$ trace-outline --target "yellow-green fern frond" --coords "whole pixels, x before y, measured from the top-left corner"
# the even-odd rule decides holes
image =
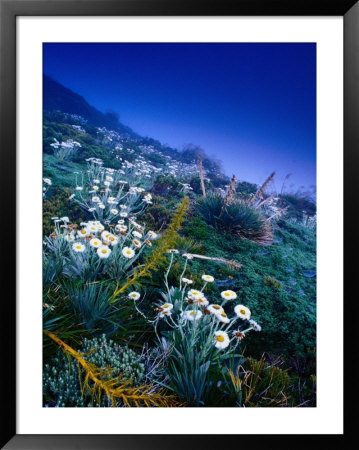
[[[146,259],[144,265],[137,268],[131,276],[122,287],[117,287],[112,298],[112,302],[116,302],[119,295],[135,283],[138,279],[151,276],[151,272],[157,270],[166,259],[165,254],[173,245],[177,237],[189,206],[189,201],[188,197],[185,197],[175,212],[170,224],[158,241],[156,248],[152,252]]]
[[[173,395],[168,395],[162,390],[156,390],[153,385],[149,385],[133,386],[131,380],[126,380],[122,379],[121,375],[112,378],[113,369],[109,367],[105,368],[99,368],[85,359],[82,355],[60,339],[52,332],[44,330],[44,334],[58,344],[62,350],[76,359],[78,364],[80,385],[83,394],[89,392],[99,405],[103,395],[106,395],[112,407],[121,406],[133,406],[138,407],[142,406],[151,407],[175,407],[182,406]]]

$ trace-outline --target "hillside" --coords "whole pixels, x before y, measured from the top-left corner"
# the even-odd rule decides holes
[[[205,284],[206,296],[221,299],[223,292],[231,292],[234,299],[249,308],[260,324],[261,333],[246,333],[242,353],[260,360],[264,353],[266,362],[285,382],[285,399],[274,406],[315,406],[316,284],[316,242],[315,205],[310,201],[288,193],[281,195],[269,190],[274,173],[260,186],[230,178],[223,173],[219,162],[213,160],[199,147],[189,146],[179,151],[148,137],[141,137],[112,116],[105,115],[87,103],[84,98],[44,76],[44,121],[43,125],[44,177],[44,234],[47,240],[44,275],[45,305],[55,305],[55,309],[47,312],[47,320],[64,321],[62,331],[69,340],[73,334],[67,334],[68,315],[73,318],[69,328],[83,337],[106,335],[135,349],[149,343],[155,345],[157,333],[148,331],[148,325],[143,322],[143,312],[151,315],[161,296],[169,303],[177,288],[170,289],[185,273],[197,287],[202,285],[205,275],[210,281]],[[113,246],[111,256],[102,268],[86,260],[86,271],[68,249],[64,250],[68,236],[60,234],[70,225],[76,230],[93,221],[114,230],[113,238],[117,243],[123,238],[127,249],[137,256],[140,264],[145,265],[157,244],[148,237],[145,246],[141,240],[149,229],[155,238],[167,239],[166,231],[181,207],[183,214],[178,222],[175,237],[165,252],[169,266],[167,276],[160,264],[146,277],[130,288],[146,293],[141,304],[142,311],[125,308],[127,316],[108,303],[103,312],[96,303],[90,311],[88,305],[91,299],[107,298],[134,272],[130,265],[118,267],[114,261],[120,261],[121,255]],[[212,392],[207,395],[204,406],[218,406]],[[137,239],[129,240],[128,231],[132,226],[135,222]],[[224,374],[211,375],[214,387]],[[234,406],[225,391],[215,395],[223,395],[229,406]],[[185,395],[177,385],[172,387],[181,398]],[[59,267],[59,255],[63,250],[65,263]],[[226,313],[231,314],[231,303],[224,302]],[[168,339],[170,331],[158,327]],[[202,180],[200,176],[199,156],[202,160]],[[265,399],[260,399],[254,406],[264,405]],[[164,278],[168,291],[163,292]],[[133,324],[127,317],[136,318]],[[59,243],[58,235],[65,238]],[[45,357],[50,361],[51,352]]]
[[[132,136],[137,136],[130,128],[123,125],[113,113],[104,114],[92,106],[81,96],[75,93],[48,76],[44,75],[43,78],[43,108],[45,111],[54,112],[60,111],[68,114],[80,116],[90,125],[109,128],[122,133],[126,133]]]

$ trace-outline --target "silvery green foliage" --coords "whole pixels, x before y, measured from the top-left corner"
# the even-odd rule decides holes
[[[120,218],[121,209],[115,206],[121,204],[126,207],[125,210],[129,215],[137,214],[143,211],[146,206],[146,197],[141,199],[144,188],[134,185],[139,183],[137,175],[137,183],[130,184],[129,168],[125,167],[119,170],[103,167],[101,163],[97,160],[92,160],[88,162],[88,168],[87,173],[76,174],[76,184],[72,200],[77,203],[85,211],[91,212],[94,218],[105,223],[108,221],[114,221]],[[118,211],[115,214],[110,211],[114,208]],[[98,199],[96,202],[93,201],[94,197]]]
[[[119,327],[118,309],[111,305],[109,300],[113,292],[110,287],[107,287],[100,283],[86,284],[79,285],[74,283],[69,282],[66,286],[69,302],[75,313],[79,315],[81,321],[86,329],[91,330],[102,330],[102,332],[107,333],[113,332]],[[101,334],[101,331],[98,331],[97,334]]]
[[[63,267],[63,260],[59,258],[54,258],[48,257],[45,252],[43,255],[43,282],[44,286],[48,286],[49,285],[56,280],[57,277],[62,273]]]
[[[77,361],[60,350],[56,357],[53,359],[51,364],[46,364],[43,373],[43,385],[45,402],[44,406],[61,407],[102,407],[111,406],[105,396],[101,399],[101,404],[97,404],[96,400],[92,398],[91,394],[81,394]],[[122,374],[123,379],[132,380],[133,385],[139,385],[146,378],[145,355],[138,355],[132,350],[127,347],[121,347],[103,335],[99,338],[85,339],[83,345],[79,351],[83,356],[85,360],[90,362],[99,368],[110,367],[115,370],[111,373],[113,377]]]

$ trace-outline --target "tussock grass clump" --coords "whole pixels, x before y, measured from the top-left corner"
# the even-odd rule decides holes
[[[225,198],[219,195],[212,195],[205,198],[201,198],[197,203],[197,211],[201,218],[208,224],[216,228],[230,233],[244,239],[248,239],[254,242],[262,244],[267,244],[272,242],[273,237],[270,225],[259,212],[247,204],[239,200],[235,200],[227,204]]]

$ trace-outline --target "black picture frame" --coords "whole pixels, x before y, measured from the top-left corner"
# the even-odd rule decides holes
[[[23,16],[263,16],[344,16],[344,203],[345,215],[344,230],[348,239],[344,242],[345,265],[344,281],[347,294],[356,292],[353,285],[356,278],[354,272],[358,264],[351,265],[355,255],[357,235],[355,216],[355,193],[359,168],[359,0],[337,0],[332,2],[321,0],[239,0],[235,3],[225,0],[218,1],[184,0],[0,0],[1,57],[0,144],[1,192],[8,193],[3,201],[6,211],[6,222],[0,220],[2,235],[8,234],[8,226],[16,227],[16,213],[16,17]],[[16,435],[16,259],[13,240],[6,241],[4,254],[9,255],[2,271],[1,328],[1,358],[2,395],[1,448],[10,449],[167,449],[211,448],[248,445],[284,448],[295,439],[298,445],[318,445],[318,441],[326,437],[335,448],[344,448],[350,435],[354,430],[354,415],[346,415],[343,435],[145,435]],[[350,388],[350,374],[354,373],[354,364],[355,348],[350,349],[350,343],[354,341],[353,335],[357,293],[345,303],[345,345],[344,354],[347,362],[345,366],[345,410],[350,407],[355,390]]]

